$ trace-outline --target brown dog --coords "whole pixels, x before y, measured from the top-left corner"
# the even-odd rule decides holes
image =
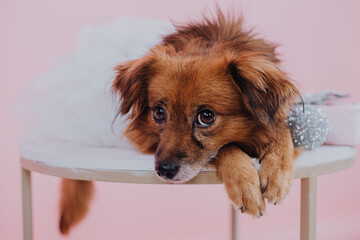
[[[285,121],[290,107],[295,101],[299,92],[280,68],[274,46],[244,30],[241,18],[226,17],[219,10],[215,18],[205,18],[202,22],[176,27],[176,32],[164,37],[162,43],[154,47],[142,58],[123,63],[116,68],[118,74],[113,83],[113,89],[121,97],[120,114],[129,114],[131,121],[125,133],[132,143],[143,153],[155,153],[155,170],[162,180],[172,183],[183,183],[195,177],[204,166],[210,164],[215,167],[224,184],[230,199],[236,207],[242,211],[257,217],[261,216],[265,211],[264,197],[274,204],[281,202],[289,190],[293,177],[294,161],[299,152],[294,148],[288,127]],[[85,216],[92,189],[89,182],[64,181],[61,205],[61,232],[66,233],[72,225]],[[74,190],[74,185],[89,190],[73,201],[69,188]],[[250,158],[258,158],[262,162],[258,172]]]

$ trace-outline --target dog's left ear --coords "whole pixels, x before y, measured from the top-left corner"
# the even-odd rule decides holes
[[[141,113],[142,109],[143,111],[147,104],[146,88],[148,80],[151,76],[152,72],[151,67],[154,60],[149,56],[145,56],[139,59],[129,61],[117,66],[115,69],[117,72],[117,76],[113,82],[112,87],[113,92],[120,94],[120,113],[124,115],[128,113],[132,108],[132,117],[134,117]]]
[[[228,66],[228,72],[232,77],[241,95],[245,107],[255,120],[266,126],[273,127],[280,121],[283,121],[287,116],[290,106],[295,102],[296,98],[299,94],[297,89],[289,80],[286,74],[279,69],[278,62],[274,55],[268,52],[244,52],[237,55],[231,60]]]

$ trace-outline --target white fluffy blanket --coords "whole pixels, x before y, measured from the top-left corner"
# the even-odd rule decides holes
[[[113,68],[118,64],[124,61],[140,57],[152,46],[161,40],[162,35],[174,30],[170,23],[151,20],[141,20],[125,17],[117,20],[113,23],[97,27],[86,27],[80,32],[77,51],[66,59],[59,65],[33,81],[25,91],[20,101],[21,118],[26,121],[27,128],[22,141],[43,145],[67,143],[89,146],[104,147],[129,147],[127,141],[121,136],[126,124],[125,118],[119,116],[112,128],[112,123],[116,115],[118,99],[110,93],[111,83],[115,75]]]

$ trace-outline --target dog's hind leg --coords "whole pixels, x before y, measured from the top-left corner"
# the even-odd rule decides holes
[[[71,228],[78,223],[87,215],[92,198],[94,190],[93,182],[80,180],[62,179],[61,196],[59,205],[60,209],[60,216],[59,229],[62,234],[68,234]]]

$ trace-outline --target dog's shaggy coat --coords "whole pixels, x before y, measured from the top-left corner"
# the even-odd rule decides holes
[[[155,154],[155,167],[158,171],[161,165],[176,166],[176,173],[169,175],[158,174],[165,181],[174,183],[187,181],[196,176],[203,166],[210,165],[216,168],[219,178],[223,181],[230,199],[237,208],[256,217],[263,215],[265,211],[265,199],[274,204],[281,202],[289,190],[293,177],[294,161],[300,151],[294,148],[288,127],[285,120],[290,108],[299,94],[296,88],[280,68],[274,45],[268,43],[242,28],[242,18],[228,17],[218,11],[216,17],[206,18],[202,21],[182,26],[176,26],[176,32],[164,37],[162,43],[154,47],[142,58],[126,62],[116,67],[117,76],[113,83],[113,91],[121,96],[119,114],[128,114],[131,121],[125,133],[129,140],[142,152]],[[60,229],[62,233],[67,233],[72,225],[81,220],[86,214],[93,189],[91,183],[64,179],[60,207],[61,214]],[[250,158],[258,158],[262,162],[258,172]]]

